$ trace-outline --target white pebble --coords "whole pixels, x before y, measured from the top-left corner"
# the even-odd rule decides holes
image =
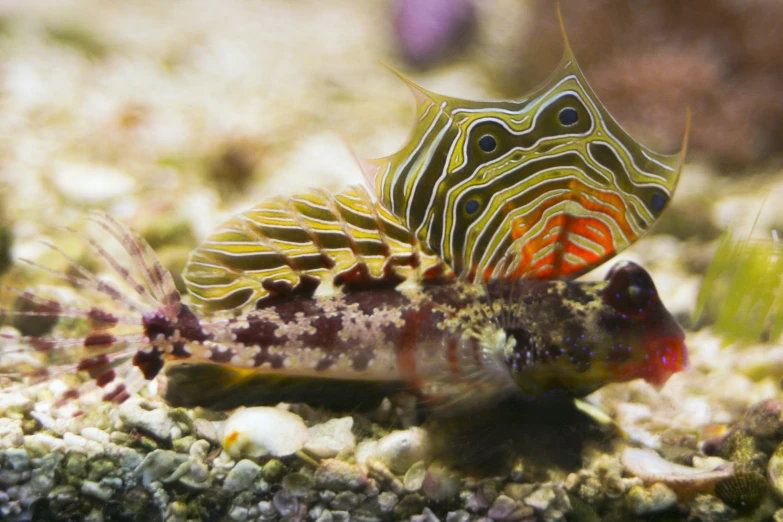
[[[38,450],[35,452],[53,452],[61,450],[65,446],[65,442],[61,439],[48,434],[39,432],[25,437],[24,442],[25,447],[28,448]]]
[[[86,427],[81,430],[81,434],[84,438],[103,444],[107,444],[110,442],[110,438],[109,434],[104,431],[94,427]]]
[[[0,396],[0,411],[17,410],[30,410],[33,405],[33,401],[29,398],[20,393],[11,392],[6,390]]]
[[[133,399],[124,402],[119,408],[119,415],[121,420],[128,426],[137,428],[150,434],[160,440],[171,440],[175,424],[168,416],[167,412],[162,409],[155,409],[147,410],[141,406],[141,401]]]
[[[628,473],[642,479],[647,484],[662,483],[675,489],[688,490],[706,489],[720,480],[729,476],[733,473],[733,469],[730,465],[723,469],[707,471],[670,462],[664,459],[654,451],[634,448],[626,448],[621,455],[621,462]]]
[[[90,165],[65,164],[58,167],[53,178],[54,186],[67,198],[78,202],[94,204],[126,195],[134,189],[134,180],[119,170],[108,166]]]
[[[428,451],[429,445],[426,431],[421,428],[415,427],[402,431],[396,431],[384,437],[378,441],[377,452],[377,457],[393,471],[399,474],[404,474],[414,463],[424,459]]]
[[[419,491],[422,487],[426,476],[426,463],[423,461],[419,461],[411,466],[406,473],[404,477],[403,482],[405,489],[411,492]]]
[[[136,468],[134,473],[141,478],[141,481],[144,486],[148,486],[153,482],[161,480],[166,481],[174,480],[171,476],[188,460],[186,456],[167,450],[163,450],[157,449],[146,455]]]
[[[731,466],[731,463],[719,457],[712,456],[706,457],[699,457],[698,455],[693,457],[692,462],[694,468],[706,471],[712,471],[721,468],[725,468]]]
[[[639,486],[633,487],[627,495],[626,500],[629,509],[634,515],[641,516],[665,511],[673,507],[677,502],[677,494],[670,488],[662,483],[654,483],[649,489]]]
[[[547,510],[557,497],[554,491],[551,487],[540,487],[524,499],[525,503],[537,510],[542,511]]]
[[[35,411],[30,413],[30,416],[36,420],[41,424],[42,428],[50,430],[55,430],[55,419],[49,415]]]
[[[195,434],[198,438],[205,439],[214,444],[218,444],[219,442],[218,432],[214,423],[207,420],[198,418],[193,423]]]
[[[315,456],[322,458],[330,458],[336,456],[342,451],[352,449],[356,446],[356,441],[352,429],[354,421],[352,417],[345,417],[343,418],[330,420],[325,423],[314,426],[309,429],[310,438],[303,448]]]
[[[97,454],[103,452],[103,446],[82,436],[70,433],[65,433],[63,436],[63,441],[68,448],[76,450],[80,450],[89,454]]]
[[[245,457],[257,458],[269,455],[279,457],[290,455],[302,449],[309,438],[309,432],[307,427],[299,416],[278,408],[268,407],[253,407],[240,410],[235,413],[226,421],[223,429],[222,444],[227,453],[238,459]]]
[[[196,440],[191,446],[189,450],[189,455],[192,460],[201,462],[205,459],[209,453],[210,445],[208,441],[204,440]]]
[[[378,441],[370,440],[365,440],[358,444],[355,453],[356,463],[366,468],[367,460],[371,458],[377,458],[376,456],[378,452]]]
[[[260,474],[262,470],[260,466],[249,460],[245,459],[238,462],[226,477],[223,486],[224,490],[230,492],[238,492],[248,490],[252,484]]]
[[[81,491],[84,495],[92,497],[105,502],[111,499],[113,493],[112,489],[94,481],[84,480],[81,485]]]

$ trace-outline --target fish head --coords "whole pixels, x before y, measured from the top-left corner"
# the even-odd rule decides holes
[[[521,394],[526,397],[533,398],[554,393],[565,393],[576,397],[588,394],[607,384],[641,378],[660,388],[671,375],[686,368],[688,359],[683,330],[663,304],[650,275],[644,268],[632,262],[620,261],[612,268],[604,281],[596,282],[562,281],[529,281],[523,293],[514,297],[511,311],[504,311],[505,332],[509,341],[504,353],[507,365]]]
[[[621,261],[614,265],[605,278],[607,283],[601,295],[604,306],[604,315],[601,319],[599,327],[609,332],[619,342],[612,345],[617,352],[620,342],[631,355],[626,361],[608,367],[608,371],[619,381],[642,378],[656,387],[662,387],[672,375],[687,368],[688,358],[684,331],[664,305],[650,275],[644,268],[630,261]]]

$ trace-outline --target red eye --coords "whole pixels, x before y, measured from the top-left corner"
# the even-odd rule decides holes
[[[605,278],[609,283],[603,294],[604,301],[626,317],[637,318],[643,316],[649,311],[651,304],[656,302],[657,291],[649,274],[644,268],[630,261],[621,261],[614,265]]]

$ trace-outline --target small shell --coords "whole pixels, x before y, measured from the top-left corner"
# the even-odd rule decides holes
[[[763,475],[757,472],[749,471],[738,471],[733,476],[723,479],[716,484],[715,489],[716,495],[726,504],[739,510],[752,510],[760,505],[768,493],[768,487],[767,482]]]
[[[633,448],[626,448],[622,453],[621,462],[629,473],[642,479],[645,484],[650,485],[659,481],[678,491],[702,491],[711,489],[718,482],[733,475],[733,466],[728,466],[724,469],[718,469],[710,471],[706,471],[673,463],[662,458],[655,451]]]
[[[266,407],[254,407],[240,410],[235,413],[224,423],[222,445],[226,452],[236,459],[248,457],[253,458],[270,455],[276,457],[281,457],[293,454],[302,449],[309,437],[308,429],[301,418],[289,412],[278,408]]]
[[[774,452],[769,460],[767,470],[767,478],[772,489],[779,500],[783,500],[783,443]]]

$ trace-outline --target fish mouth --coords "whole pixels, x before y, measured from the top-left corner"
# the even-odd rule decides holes
[[[688,359],[687,348],[685,344],[683,336],[675,336],[671,337],[663,337],[648,341],[648,349],[647,353],[649,358],[646,370],[645,380],[659,389],[664,385],[673,374],[685,370],[688,366]]]

